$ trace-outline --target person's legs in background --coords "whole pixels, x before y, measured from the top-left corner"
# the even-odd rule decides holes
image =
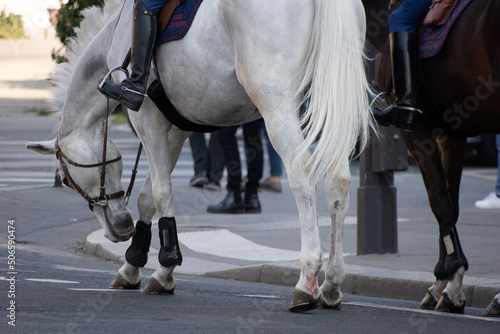
[[[280,157],[273,147],[268,135],[267,130],[264,123],[262,123],[262,131],[266,144],[268,155],[270,167],[270,176],[260,183],[262,189],[263,189],[275,192],[282,192],[281,177],[283,170],[283,166],[282,161]]]
[[[495,138],[497,151],[498,151],[497,166],[497,177],[495,186],[495,190],[496,191],[492,192],[483,199],[475,202],[475,207],[483,209],[500,208],[500,134],[497,134]]]
[[[209,162],[208,157],[209,153],[206,144],[205,137],[205,133],[199,133],[195,132],[189,137],[189,141],[191,149],[194,165],[194,175],[189,182],[190,186],[198,187],[202,187],[210,182],[207,176],[208,170],[208,164]]]
[[[262,177],[263,169],[263,149],[261,131],[263,121],[260,119],[255,121],[243,124],[243,135],[247,151],[247,164],[248,168],[247,181],[245,185],[245,191],[244,204],[246,213],[261,213],[261,206],[258,197],[259,181]]]
[[[228,176],[227,193],[225,198],[219,203],[208,207],[206,211],[213,213],[245,213],[240,187],[242,178],[241,171],[241,164],[238,147],[237,140],[235,136],[238,126],[232,126],[230,127],[226,127],[218,131],[217,134],[223,153]]]
[[[225,165],[224,153],[221,146],[218,136],[217,132],[210,134],[210,138],[208,152],[208,167],[207,171],[208,183],[203,188],[210,190],[220,190],[220,181],[222,177]]]

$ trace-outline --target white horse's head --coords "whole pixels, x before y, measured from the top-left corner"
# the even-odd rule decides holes
[[[58,169],[64,184],[76,191],[87,201],[106,231],[105,236],[113,242],[126,241],[134,234],[135,230],[131,213],[127,209],[121,184],[121,178],[123,165],[119,151],[111,140],[107,140],[105,168],[103,170],[103,147],[97,147],[94,142],[88,142],[85,137],[75,136],[68,136],[63,142],[59,142],[55,139],[45,142],[34,142],[26,144],[28,149],[44,155],[56,154]]]
[[[121,184],[122,164],[120,153],[112,141],[107,138],[107,115],[117,106],[117,102],[107,102],[106,98],[96,90],[97,82],[109,71],[106,61],[118,17],[122,2],[118,0],[109,0],[104,9],[94,7],[81,12],[85,18],[80,28],[76,30],[77,37],[70,42],[65,55],[69,62],[59,64],[52,80],[54,84],[52,104],[52,109],[57,112],[60,119],[57,138],[49,142],[28,143],[27,148],[41,154],[55,154],[60,174],[66,185],[76,191],[87,201],[106,231],[105,236],[113,242],[129,240],[135,232],[132,216],[127,208]]]

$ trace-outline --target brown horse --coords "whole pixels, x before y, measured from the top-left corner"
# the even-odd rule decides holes
[[[500,47],[497,36],[500,29],[500,1],[490,0],[474,0],[465,9],[457,19],[450,31],[440,53],[433,57],[420,60],[420,102],[423,113],[414,132],[401,131],[401,135],[407,147],[419,166],[428,195],[431,208],[439,224],[440,230],[440,251],[439,260],[434,271],[436,282],[428,291],[421,304],[422,308],[462,313],[465,305],[465,297],[462,287],[462,278],[469,265],[460,247],[456,225],[459,214],[459,190],[468,136],[487,133],[492,134],[500,133]],[[388,0],[363,0],[367,17],[367,40],[383,53],[376,85],[382,90],[386,89],[390,76],[390,57],[383,55],[389,50],[385,46],[388,34],[387,21],[390,13],[387,4]],[[500,311],[500,294],[498,294],[484,315],[498,315]],[[449,235],[456,238],[454,242],[450,241]]]

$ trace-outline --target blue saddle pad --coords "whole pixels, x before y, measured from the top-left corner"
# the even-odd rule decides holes
[[[464,8],[469,4],[471,0],[458,0],[458,1],[455,7],[452,11],[447,21],[443,26],[439,27],[431,27],[426,29],[423,36],[421,40],[419,52],[420,58],[429,58],[434,56],[438,54],[441,50],[443,44],[451,27]]]
[[[174,11],[172,15],[171,19],[167,27],[163,32],[157,43],[157,44],[161,44],[176,40],[182,39],[188,31],[193,21],[195,15],[199,7],[203,0],[184,0]]]

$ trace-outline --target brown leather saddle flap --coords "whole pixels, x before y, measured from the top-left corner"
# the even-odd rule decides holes
[[[437,27],[441,26],[445,24],[449,16],[453,10],[458,1],[459,0],[433,0],[428,13],[426,17],[423,22],[426,27]]]

